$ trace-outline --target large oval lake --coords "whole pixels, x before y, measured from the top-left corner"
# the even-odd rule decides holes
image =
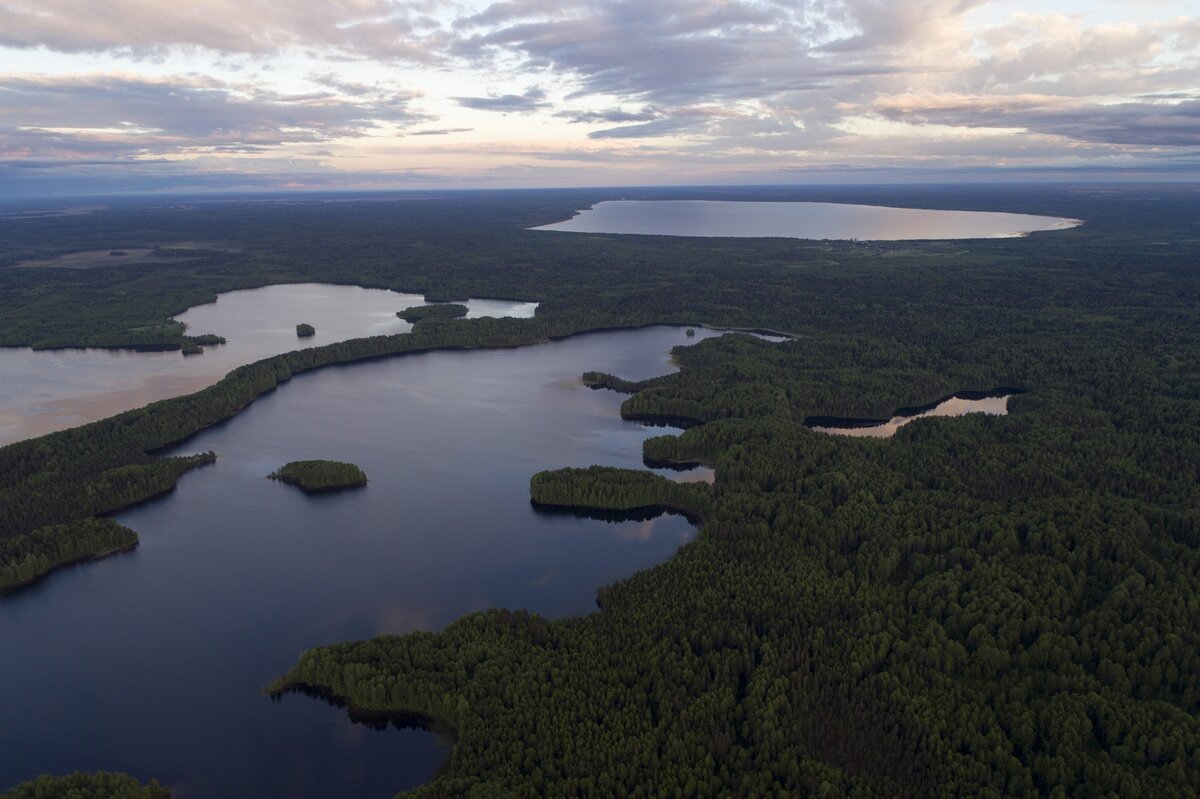
[[[668,350],[718,333],[656,327],[590,334],[521,349],[418,354],[330,368],[300,375],[234,417],[187,442],[178,452],[215,450],[219,461],[185,476],[173,494],[117,516],[142,536],[136,551],[61,571],[31,588],[0,601],[0,719],[0,790],[43,772],[120,770],[173,785],[175,799],[282,799],[350,796],[382,799],[428,780],[447,755],[446,743],[433,733],[414,730],[375,730],[352,723],[344,711],[299,694],[273,701],[260,692],[308,647],[380,634],[439,629],[462,614],[491,607],[523,608],[552,617],[593,611],[596,588],[669,558],[695,531],[680,516],[616,523],[537,513],[529,503],[528,480],[539,469],[602,464],[640,468],[642,440],[664,432],[619,419],[620,394],[583,387],[580,372],[595,368],[635,380],[671,371]],[[313,498],[265,476],[286,461],[308,458],[344,459],[362,465],[371,483],[363,490]]]
[[[913,240],[1018,237],[1039,231],[1060,230],[1080,225],[1080,220],[1010,213],[919,209],[834,203],[668,200],[643,201],[621,200],[600,202],[565,221],[533,228],[540,231],[715,237],[779,237],[830,240]]]
[[[211,333],[226,337],[227,344],[205,347],[203,354],[185,357],[179,352],[142,352],[96,349],[32,350],[28,348],[0,348],[0,445],[93,421],[156,401],[197,391],[214,383],[237,366],[299,348],[317,346],[355,338],[408,332],[412,325],[396,317],[396,312],[424,302],[421,295],[343,285],[319,284],[285,284],[219,294],[216,302],[195,306],[176,317],[192,335]],[[532,317],[538,304],[521,301],[473,299],[465,302],[469,317]],[[314,336],[298,340],[294,327],[304,321],[317,329]]]

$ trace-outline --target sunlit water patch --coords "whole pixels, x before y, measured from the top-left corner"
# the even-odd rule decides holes
[[[919,419],[933,417],[952,417],[975,413],[994,415],[1006,415],[1008,411],[1008,401],[1014,392],[988,392],[983,395],[965,393],[950,397],[928,408],[903,411],[886,421],[846,419],[827,417],[811,417],[805,421],[812,429],[824,433],[857,437],[887,438],[893,436],[899,428]]]
[[[1020,237],[1032,232],[1068,229],[1083,223],[1075,219],[996,212],[918,209],[834,203],[669,200],[649,201],[616,200],[600,202],[565,221],[533,228],[542,231],[713,237],[777,237],[830,240],[921,240]]]

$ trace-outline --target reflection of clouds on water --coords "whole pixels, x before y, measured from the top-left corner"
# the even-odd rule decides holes
[[[417,607],[405,605],[391,605],[379,608],[377,616],[377,634],[401,634],[419,630],[424,631],[431,631],[435,629],[433,609],[426,607]]]
[[[684,471],[670,470],[660,470],[658,471],[676,482],[685,483],[692,483],[701,482],[712,484],[715,482],[715,471],[709,467],[700,466],[689,470]]]
[[[945,400],[934,408],[911,416],[896,416],[887,422],[878,425],[866,427],[829,427],[815,426],[811,429],[824,433],[857,437],[885,438],[893,436],[900,427],[919,419],[931,417],[954,417],[974,413],[981,413],[989,415],[1006,415],[1009,395],[1000,397],[989,397],[981,399],[970,399],[955,397]]]
[[[619,200],[599,202],[568,220],[533,228],[533,230],[585,233],[668,235],[698,237],[778,237],[823,240],[866,241],[940,239],[1007,238],[1037,231],[1060,230],[1078,225],[1080,220],[1012,213],[921,209],[839,203],[680,200]]]
[[[0,445],[95,421],[160,400],[192,393],[212,384],[238,366],[302,347],[313,347],[360,337],[405,333],[412,327],[394,315],[408,306],[425,304],[421,295],[352,286],[317,284],[276,285],[219,294],[218,301],[192,307],[176,317],[191,335],[211,333],[227,337],[227,344],[204,347],[201,355],[185,357],[179,352],[136,352],[125,350],[76,349],[35,351],[25,348],[0,348],[0,373],[9,378],[0,384]],[[520,301],[468,299],[468,319],[482,316],[532,318],[538,304]],[[299,322],[314,324],[317,334],[300,344],[294,331]]]
[[[658,522],[658,518],[634,524],[634,523],[621,525],[618,529],[618,536],[624,540],[637,541],[648,541],[654,536],[655,530]]]
[[[553,580],[557,573],[557,567],[551,567],[546,573],[539,577],[532,579],[529,584],[533,587],[537,587],[540,588],[549,585]]]

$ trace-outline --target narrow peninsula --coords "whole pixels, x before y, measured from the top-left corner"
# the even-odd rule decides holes
[[[271,474],[269,478],[296,486],[308,493],[318,493],[365,487],[368,481],[364,472],[355,464],[336,461],[320,460],[290,461]]]

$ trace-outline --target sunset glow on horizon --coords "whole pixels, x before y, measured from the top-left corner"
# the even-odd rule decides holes
[[[208,190],[352,189],[1073,179],[1197,179],[1200,175],[1200,0],[1113,2],[981,0],[814,0],[810,2],[645,0],[612,2],[331,0],[322,3],[204,0],[178,7],[138,0],[94,4],[68,0],[0,0],[0,180],[9,195]]]

